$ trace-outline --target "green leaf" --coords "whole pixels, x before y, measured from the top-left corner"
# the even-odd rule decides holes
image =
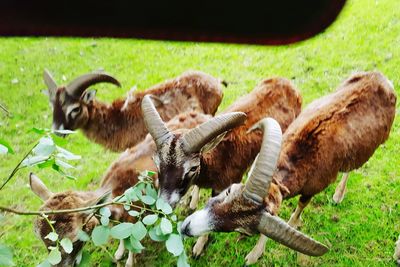
[[[75,167],[61,160],[57,159],[55,161],[57,165],[58,165],[66,169],[68,169],[75,168]]]
[[[129,215],[133,217],[136,217],[140,215],[140,213],[138,211],[132,210],[128,212]]]
[[[167,250],[175,256],[179,256],[183,251],[184,248],[183,243],[181,237],[177,234],[171,234],[166,242],[166,246]]]
[[[55,162],[56,161],[52,158],[49,159],[42,163],[39,163],[38,166],[40,169],[51,167]]]
[[[52,132],[56,133],[68,135],[68,134],[72,134],[76,133],[75,131],[67,130],[55,130]]]
[[[147,176],[151,177],[155,175],[157,173],[152,171],[147,171]]]
[[[68,238],[63,238],[60,242],[60,244],[63,248],[66,253],[69,254],[71,253],[73,249],[73,245],[70,239]]]
[[[54,232],[50,232],[45,238],[49,239],[50,240],[55,242],[58,238],[58,234]]]
[[[154,198],[148,195],[145,195],[141,197],[142,202],[148,205],[151,205],[155,203],[157,201]]]
[[[187,261],[187,257],[185,253],[185,251],[182,251],[184,252],[180,254],[178,258],[177,265],[177,267],[190,267],[190,266]]]
[[[73,180],[77,180],[77,178],[76,177],[71,175],[65,174],[65,177],[68,179]]]
[[[130,188],[126,190],[124,194],[126,198],[130,201],[134,202],[139,200],[138,195],[137,197],[137,193],[135,189],[136,188]]]
[[[92,238],[93,242],[97,247],[106,243],[110,234],[110,230],[108,227],[104,226],[96,226],[93,231],[92,234]]]
[[[104,216],[101,216],[100,221],[102,225],[107,226],[109,223],[109,218]]]
[[[61,137],[54,134],[54,133],[50,133],[52,134],[50,135],[54,142],[57,146],[64,146],[68,143],[67,139]]]
[[[151,184],[147,184],[146,187],[146,195],[148,195],[155,199],[159,198],[158,197],[157,191],[154,188]]]
[[[140,241],[136,239],[132,234],[130,237],[130,242],[133,248],[133,249],[141,251],[142,250],[145,248],[140,242]]]
[[[133,225],[132,234],[136,239],[140,241],[141,240],[145,237],[147,233],[147,229],[146,228],[141,221],[139,221]]]
[[[34,127],[29,131],[32,131],[33,132],[41,135],[45,133],[47,131],[45,129],[37,128],[38,127]]]
[[[42,163],[48,160],[50,158],[46,156],[30,156],[24,160],[23,161],[21,164],[23,166],[34,166],[40,163]]]
[[[158,209],[162,211],[166,214],[167,214],[167,215],[172,213],[172,211],[173,211],[171,206],[161,198],[157,199],[156,205],[157,209]]]
[[[152,228],[148,231],[150,237],[153,241],[160,242],[164,241],[168,239],[168,236],[164,235],[159,235],[157,232],[157,228],[159,228],[159,226],[156,226]]]
[[[13,256],[12,250],[9,247],[2,244],[0,244],[0,266],[13,266],[14,264],[12,260]]]
[[[165,217],[161,219],[160,227],[163,234],[170,234],[172,231],[172,225],[170,221],[166,218]]]
[[[80,240],[84,242],[89,241],[90,239],[89,235],[87,233],[80,229],[78,232],[77,237]]]
[[[108,218],[111,216],[111,212],[109,208],[107,207],[102,207],[99,211],[100,215],[101,215]]]
[[[63,148],[57,146],[57,151],[59,152],[56,156],[60,158],[63,158],[67,160],[77,160],[81,159],[81,156],[73,154],[73,153]]]
[[[142,220],[143,223],[147,225],[152,225],[157,221],[158,217],[156,214],[153,214],[145,216]]]
[[[55,265],[61,262],[61,252],[57,249],[53,249],[55,250],[51,250],[47,258],[47,260],[50,264]]]
[[[14,152],[12,148],[9,144],[9,143],[2,139],[0,139],[0,144],[5,147],[7,148],[7,152],[11,154],[14,154]]]
[[[81,259],[78,265],[78,267],[89,267],[91,266],[90,259],[90,253],[85,250],[83,250],[81,254]]]
[[[111,236],[117,239],[124,239],[130,236],[133,230],[134,226],[132,223],[121,223],[111,228]]]
[[[128,250],[134,253],[141,253],[141,250],[138,250],[133,247],[130,241],[130,238],[126,238],[128,239],[124,239],[124,247]]]
[[[48,157],[55,151],[56,147],[53,141],[50,137],[45,136],[40,139],[38,144],[34,147],[33,152],[36,155],[41,156]]]

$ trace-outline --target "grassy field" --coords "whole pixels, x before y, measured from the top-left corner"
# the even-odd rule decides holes
[[[277,47],[167,42],[135,40],[102,39],[36,38],[0,38],[0,103],[6,105],[13,116],[9,118],[0,113],[0,138],[8,140],[17,154],[0,157],[0,179],[6,177],[34,141],[34,135],[27,132],[33,127],[51,127],[51,114],[47,97],[40,92],[44,88],[42,73],[44,68],[50,69],[58,81],[69,80],[82,73],[101,68],[116,76],[122,83],[122,89],[98,87],[97,98],[109,102],[118,97],[124,97],[127,91],[134,85],[142,89],[177,75],[188,69],[198,69],[232,82],[225,93],[221,111],[239,97],[247,93],[264,77],[281,76],[291,79],[301,92],[305,106],[311,101],[334,90],[340,82],[354,72],[361,70],[380,70],[393,82],[399,95],[400,81],[400,0],[349,0],[347,6],[333,26],[315,38],[295,45]],[[331,247],[330,252],[319,258],[308,258],[299,260],[296,253],[269,240],[264,257],[259,261],[258,266],[293,266],[299,264],[307,266],[395,266],[392,258],[394,243],[400,232],[400,180],[400,116],[396,117],[389,139],[362,168],[351,173],[348,188],[348,193],[341,205],[335,205],[332,200],[335,184],[313,199],[303,216],[305,224],[302,230]],[[53,172],[34,169],[53,191],[61,191],[69,189],[86,190],[96,188],[102,175],[118,154],[106,151],[100,146],[90,142],[80,133],[69,138],[68,149],[84,157],[72,173],[80,178],[76,181],[63,179]],[[21,217],[8,214],[0,220],[0,242],[13,246],[16,266],[34,266],[43,260],[47,254],[45,248],[33,233],[33,217]],[[257,237],[246,238],[236,243],[237,233],[225,234],[213,234],[210,244],[202,257],[197,260],[190,260],[191,266],[243,266],[245,256],[256,242]],[[0,193],[0,205],[7,205],[15,208],[37,210],[42,203],[28,188],[28,170],[22,170]],[[173,266],[176,262],[162,246],[146,241],[147,252],[138,256],[139,266]],[[87,246],[91,254],[92,266],[110,266],[110,258],[98,248]],[[296,204],[297,199],[286,201],[281,216],[287,220]],[[188,239],[186,245],[188,254],[195,239]],[[117,244],[111,244],[108,249],[113,253]]]

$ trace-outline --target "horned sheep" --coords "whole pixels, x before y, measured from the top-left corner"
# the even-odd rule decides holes
[[[271,116],[279,122],[284,131],[301,111],[301,98],[297,90],[289,80],[282,78],[265,79],[250,93],[236,101],[223,112],[245,112],[247,119],[244,124],[231,130],[222,138],[222,132],[217,122],[213,125],[200,125],[191,131],[183,130],[178,133],[171,132],[163,123],[155,109],[147,107],[143,115],[148,129],[157,144],[157,152],[154,157],[158,169],[161,195],[173,207],[187,191],[191,184],[204,188],[211,188],[214,196],[233,183],[240,182],[244,173],[249,167],[259,151],[262,137],[260,133],[255,132],[248,134],[247,130],[255,123],[266,116]],[[194,256],[199,256],[207,240],[207,235],[198,240],[193,249]],[[143,106],[151,106],[152,102],[145,98],[142,103]]]
[[[108,74],[99,72],[86,74],[75,79],[66,86],[58,86],[50,73],[45,69],[44,80],[48,88],[49,99],[53,109],[53,129],[58,130],[72,130],[81,129],[88,138],[113,151],[122,151],[133,146],[144,139],[147,133],[141,114],[140,105],[145,94],[152,94],[154,99],[158,99],[157,108],[164,120],[168,121],[178,114],[189,111],[194,111],[214,115],[222,99],[222,81],[207,74],[199,71],[188,71],[176,78],[154,86],[142,92],[135,92],[131,91],[126,99],[117,99],[111,104],[104,103],[95,99],[96,90],[87,90],[90,86],[100,83],[110,83],[120,87],[118,80]]]
[[[219,195],[209,201],[205,209],[198,211],[186,218],[182,226],[182,231],[188,235],[201,235],[211,231],[230,231],[241,230],[250,233],[260,232],[262,235],[247,259],[247,264],[255,263],[264,251],[266,238],[263,234],[278,240],[292,240],[297,234],[287,234],[281,231],[283,222],[266,224],[277,219],[275,215],[279,212],[282,200],[300,195],[300,200],[285,229],[292,233],[294,228],[300,224],[300,215],[313,196],[323,190],[335,181],[339,171],[347,172],[360,167],[371,157],[376,149],[388,138],[395,114],[396,96],[392,85],[380,72],[369,72],[354,74],[340,86],[337,91],[313,102],[303,111],[289,127],[283,137],[281,153],[271,151],[270,160],[267,155],[273,147],[262,149],[250,178],[245,186],[234,184]],[[297,245],[293,249],[310,254],[309,251],[300,251]],[[264,128],[268,124],[264,121],[259,124]],[[318,255],[325,251],[320,245]],[[304,248],[315,248],[315,244],[310,247],[304,243]],[[276,170],[274,160],[279,155]],[[207,217],[211,219],[205,220],[200,220]],[[271,228],[267,231],[263,228]]]
[[[32,191],[44,201],[41,210],[58,210],[73,209],[91,206],[103,200],[104,193],[111,191],[110,200],[123,194],[127,189],[133,186],[137,183],[140,172],[145,170],[156,171],[156,167],[153,161],[152,156],[156,149],[153,139],[148,135],[145,139],[134,147],[127,150],[111,165],[103,178],[99,190],[81,192],[75,191],[70,191],[58,193],[52,193],[36,175],[30,174],[30,184]],[[85,213],[53,214],[49,216],[48,220],[54,221],[53,227],[61,239],[67,236],[73,243],[73,251],[69,254],[62,252],[62,262],[57,266],[72,266],[77,259],[77,256],[84,244],[78,237],[78,232],[81,229],[89,234],[99,222],[91,210],[91,213]],[[182,128],[192,128],[199,124],[215,119],[229,121],[238,116],[234,113],[225,114],[219,117],[214,117],[202,113],[188,112],[175,117],[167,123],[168,127],[175,130]],[[40,217],[35,222],[35,231],[47,247],[54,246],[54,242],[46,238],[51,230],[47,222],[44,218]],[[115,205],[110,208],[111,212],[111,219],[121,221],[129,221],[134,222],[135,218],[129,216],[122,206]],[[125,249],[122,240],[115,254],[115,258],[118,260],[122,259]],[[126,266],[133,266],[133,255],[130,251],[127,259]],[[156,185],[157,183],[157,174],[153,177]]]

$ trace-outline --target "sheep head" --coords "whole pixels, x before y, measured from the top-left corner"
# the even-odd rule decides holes
[[[73,244],[73,249],[71,253],[67,253],[61,248],[61,253],[62,261],[56,266],[73,266],[76,262],[79,254],[83,248],[84,242],[79,239],[78,234],[80,229],[89,234],[99,222],[93,214],[93,210],[88,211],[72,213],[50,214],[47,220],[55,222],[52,224],[58,236],[58,239],[69,238]],[[109,194],[101,190],[93,192],[80,192],[70,191],[58,193],[51,192],[37,176],[31,173],[29,179],[31,190],[45,202],[40,209],[42,211],[51,210],[53,211],[86,207],[98,204],[108,198]],[[47,249],[51,246],[55,247],[57,244],[46,237],[52,230],[46,219],[39,217],[35,220],[34,227],[35,234],[43,241]]]
[[[158,169],[161,197],[174,207],[191,185],[200,174],[201,154],[211,149],[217,145],[225,132],[243,123],[246,118],[245,114],[241,112],[234,112],[215,117],[191,130],[180,130],[172,132],[167,128],[155,108],[150,95],[146,95],[143,99],[142,104],[142,111],[146,127],[156,143],[157,151],[154,156],[154,161]]]
[[[316,241],[293,228],[277,216],[271,215],[265,208],[265,201],[272,181],[272,177],[276,167],[280,151],[282,136],[281,130],[279,124],[271,118],[267,118],[262,120],[249,130],[260,128],[264,131],[263,141],[260,152],[254,164],[248,179],[245,185],[239,184],[233,184],[215,197],[211,198],[204,209],[197,211],[185,219],[181,227],[181,232],[188,236],[197,236],[205,234],[209,232],[229,232],[236,231],[249,234],[261,233],[280,243],[304,254],[315,256],[320,256],[327,252],[327,248],[322,244]]]
[[[105,73],[99,72],[89,73],[81,76],[75,79],[66,86],[58,86],[49,71],[45,69],[44,74],[44,81],[48,88],[49,101],[53,108],[53,130],[74,130],[85,126],[89,119],[89,113],[88,106],[91,105],[95,97],[96,90],[86,90],[91,86],[100,83],[110,83],[120,87],[120,83],[113,77]]]

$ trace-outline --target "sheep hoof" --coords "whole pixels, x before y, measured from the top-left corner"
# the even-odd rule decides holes
[[[333,196],[333,200],[336,204],[340,204],[342,202],[344,198],[345,192],[341,192],[343,191],[339,192],[337,190]]]
[[[296,217],[291,217],[288,222],[289,225],[296,229],[298,229],[302,227],[303,225],[303,221],[300,217],[294,218]]]
[[[263,255],[264,251],[264,247],[262,248],[257,247],[259,246],[255,246],[252,250],[246,257],[245,259],[246,261],[245,265],[248,266],[256,263],[261,256]]]
[[[208,235],[204,235],[199,237],[196,243],[193,247],[192,254],[193,259],[198,260],[200,256],[204,250],[206,246],[209,242],[210,240]]]

